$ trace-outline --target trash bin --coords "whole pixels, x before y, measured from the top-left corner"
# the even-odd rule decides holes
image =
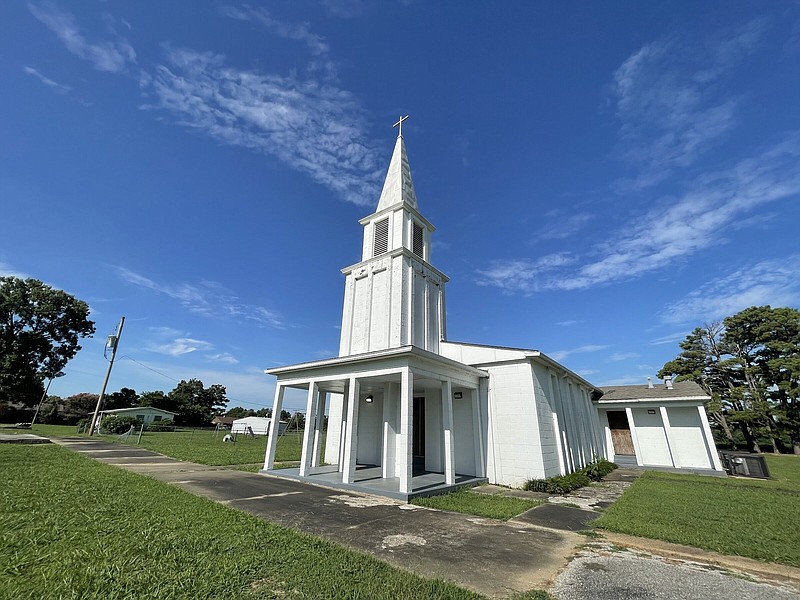
[[[721,451],[720,454],[723,466],[728,475],[747,477],[769,479],[770,477],[768,467],[763,455],[741,452],[725,451]]]

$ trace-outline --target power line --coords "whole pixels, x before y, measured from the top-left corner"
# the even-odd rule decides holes
[[[164,377],[172,381],[179,382],[179,380],[165,374],[153,368],[152,368],[145,364],[138,361],[127,355],[123,355],[120,359],[127,359],[143,367]]]
[[[179,382],[179,380],[167,375],[141,362],[134,359],[128,355],[123,355],[119,360],[127,359],[174,382]],[[229,403],[232,402],[239,404],[245,404],[262,408],[269,408],[269,402],[260,403],[245,401],[231,397],[226,395]]]

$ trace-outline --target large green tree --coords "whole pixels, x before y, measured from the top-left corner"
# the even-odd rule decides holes
[[[179,415],[175,418],[176,423],[181,425],[200,426],[209,425],[214,416],[222,414],[224,407],[227,403],[226,388],[218,383],[205,388],[203,382],[197,379],[192,379],[188,381],[182,380],[167,396],[173,402]]]
[[[0,277],[0,403],[21,402],[29,406],[35,405],[40,399],[44,390],[43,381],[57,375],[81,347],[78,342],[81,337],[91,336],[95,331],[94,323],[89,318],[89,305],[63,291],[55,289],[35,279],[23,279],[15,277]]]
[[[785,451],[784,440],[790,440],[793,452],[800,455],[800,418],[798,403],[800,392],[800,312],[795,308],[749,307],[719,322],[711,323],[695,329],[680,345],[682,351],[679,356],[665,364],[658,376],[674,375],[680,380],[694,380],[713,398],[708,406],[709,415],[721,428],[732,444],[733,440],[731,425],[740,429],[749,447],[760,452],[759,438],[768,440],[774,452]]]

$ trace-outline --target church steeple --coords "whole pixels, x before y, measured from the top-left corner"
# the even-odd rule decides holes
[[[405,115],[394,125],[399,128],[398,136],[377,207],[377,212],[400,203],[405,203],[413,208],[418,209],[410,168],[402,135],[402,122],[409,117]]]
[[[438,353],[440,340],[445,339],[444,285],[449,279],[430,264],[430,240],[435,228],[419,211],[402,133],[402,124],[407,117],[401,117],[395,126],[400,128],[376,211],[358,222],[364,227],[361,262],[342,270],[346,278],[340,349],[340,356],[411,345]]]

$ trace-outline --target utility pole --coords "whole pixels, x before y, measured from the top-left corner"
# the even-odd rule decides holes
[[[112,352],[100,395],[91,421],[89,432],[90,436],[94,435],[94,431],[100,409],[103,401],[113,365],[115,357],[125,320],[125,316],[122,316],[115,334],[109,335],[104,353],[108,347],[112,347]]]
[[[40,402],[37,406],[35,413],[31,422],[32,427],[35,422],[41,407],[41,404],[46,400],[50,385],[55,377],[59,377],[65,374],[63,372],[55,375],[49,379],[47,385],[41,398]]]

